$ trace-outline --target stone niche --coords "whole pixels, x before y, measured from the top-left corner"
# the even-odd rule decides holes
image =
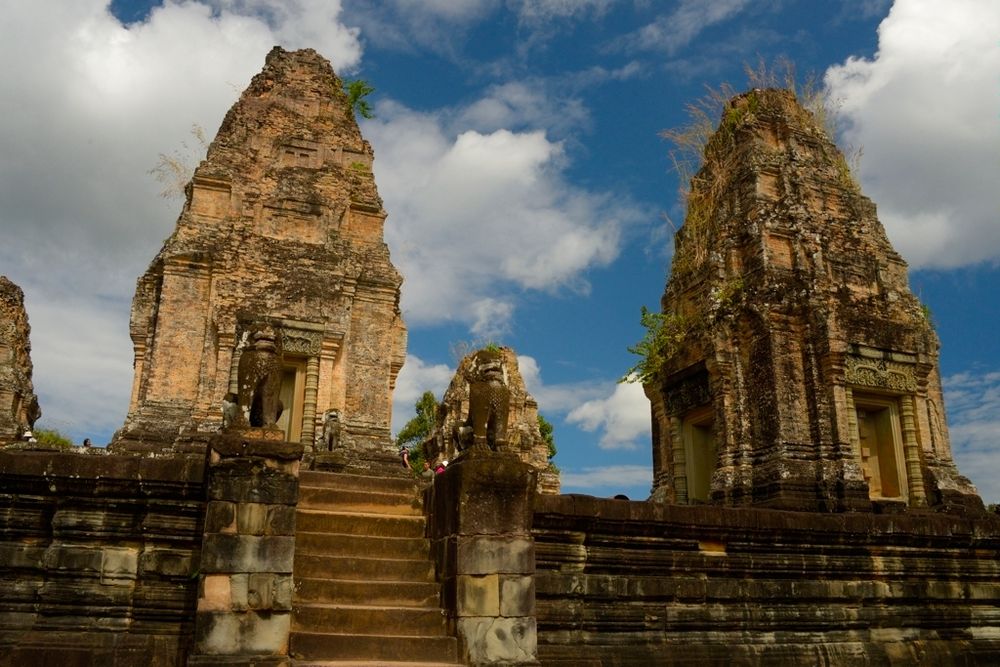
[[[463,452],[476,447],[515,453],[520,460],[537,472],[539,493],[559,493],[559,472],[549,462],[547,444],[539,431],[537,402],[527,391],[518,367],[516,352],[507,346],[494,349],[483,349],[469,354],[462,359],[438,409],[435,428],[423,445],[428,461],[454,460]]]
[[[856,187],[842,156],[811,115],[785,90],[753,90],[729,101],[723,124],[707,144],[705,164],[692,183],[688,216],[675,241],[676,253],[661,307],[680,335],[655,380],[644,386],[653,408],[654,499],[677,503],[749,504],[786,509],[832,511],[857,510],[894,511],[925,507],[981,510],[982,504],[973,485],[958,473],[952,458],[945,420],[938,366],[938,339],[920,303],[908,288],[905,263],[892,248],[872,204]]]
[[[223,423],[223,400],[235,390],[249,323],[267,323],[279,333],[282,351],[282,415],[278,423],[286,439],[303,444],[307,460],[314,458],[317,439],[328,449],[333,444],[320,436],[332,414],[339,425],[336,446],[360,455],[395,461],[389,433],[392,386],[405,357],[406,331],[399,308],[401,277],[391,263],[381,230],[385,215],[372,175],[372,149],[361,135],[340,82],[327,61],[311,50],[288,52],[276,47],[267,57],[266,64],[226,116],[203,161],[196,170],[176,228],[137,285],[130,326],[135,355],[133,392],[126,424],[117,434],[112,448],[157,452],[171,446],[181,433],[217,431]]]
[[[24,305],[24,295],[19,287],[4,276],[0,276],[0,443],[17,441],[25,431],[31,429],[41,414],[37,398],[33,391],[29,335],[30,329]]]

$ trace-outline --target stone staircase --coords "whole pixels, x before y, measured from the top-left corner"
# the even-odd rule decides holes
[[[425,533],[425,521],[415,483],[409,478],[385,478],[305,470],[300,476],[300,498],[296,516],[295,591],[289,651],[298,667],[361,665],[457,665],[457,640],[447,633],[446,619],[439,605],[439,591]]]

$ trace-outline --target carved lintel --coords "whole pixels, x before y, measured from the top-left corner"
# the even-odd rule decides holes
[[[905,393],[915,393],[918,387],[913,365],[882,359],[874,359],[851,355],[846,357],[845,381],[848,385],[883,389]]]
[[[664,399],[666,414],[677,415],[688,412],[692,409],[711,403],[711,395],[708,376],[707,372],[703,371],[686,377],[666,387],[664,393]]]
[[[309,357],[319,356],[321,349],[323,340],[323,336],[322,332],[305,331],[285,327],[282,333],[282,343],[284,352]]]

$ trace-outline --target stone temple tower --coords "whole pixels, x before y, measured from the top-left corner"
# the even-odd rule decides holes
[[[924,309],[908,288],[906,264],[891,247],[871,201],[859,192],[842,155],[812,117],[786,90],[754,90],[731,99],[705,152],[704,166],[692,181],[687,217],[676,237],[673,267],[662,302],[666,361],[644,388],[653,405],[654,499],[680,503],[713,503],[824,511],[982,508],[976,489],[956,470],[951,453],[938,368],[939,343]]]
[[[135,356],[135,374],[129,414],[115,445],[135,449],[155,449],[171,445],[180,433],[217,430],[223,421],[223,399],[236,393],[241,352],[253,345],[253,332],[265,326],[276,336],[282,366],[280,427],[286,440],[305,443],[308,451],[333,421],[336,441],[357,451],[388,449],[392,387],[405,358],[406,332],[399,309],[401,277],[392,264],[383,237],[385,214],[372,174],[373,151],[361,134],[341,84],[328,62],[312,50],[287,52],[277,47],[267,56],[266,65],[228,113],[186,190],[186,200],[176,228],[137,285],[130,326]]]

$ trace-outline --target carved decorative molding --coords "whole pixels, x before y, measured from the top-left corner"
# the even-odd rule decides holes
[[[870,387],[914,394],[917,390],[917,382],[912,365],[881,359],[872,359],[850,355],[846,357],[845,379],[846,383],[853,386]]]
[[[682,414],[711,402],[711,395],[707,372],[702,371],[679,381],[666,387],[664,393],[666,414],[677,415]]]
[[[298,354],[309,357],[318,356],[321,350],[323,338],[322,332],[318,332],[293,329],[285,327],[282,331],[282,348],[284,353]]]

